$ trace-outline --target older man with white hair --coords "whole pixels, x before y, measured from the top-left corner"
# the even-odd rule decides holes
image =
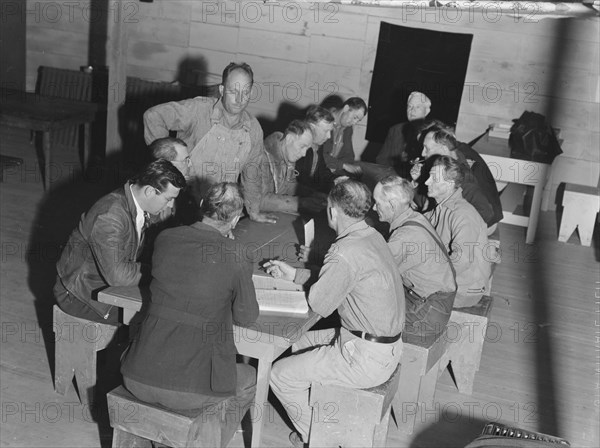
[[[423,334],[440,334],[448,322],[456,294],[456,283],[454,269],[446,250],[437,232],[425,217],[411,208],[414,191],[410,182],[398,176],[388,176],[380,181],[373,190],[374,208],[382,222],[390,223],[390,234],[388,244],[403,282],[406,301],[406,323],[405,332]]]
[[[413,91],[409,96],[407,102],[407,117],[408,121],[394,125],[389,130],[385,141],[376,160],[378,164],[397,167],[413,158],[418,157],[420,153],[417,140],[419,128],[423,121],[430,114],[432,102],[424,93]]]

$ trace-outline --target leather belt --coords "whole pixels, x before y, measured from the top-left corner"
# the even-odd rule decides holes
[[[353,330],[349,330],[349,332],[358,337],[367,341],[388,344],[393,343],[397,341],[401,338],[402,332],[395,336],[375,336],[365,332]]]

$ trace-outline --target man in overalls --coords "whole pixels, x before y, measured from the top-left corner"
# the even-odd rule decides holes
[[[157,138],[169,136],[169,131],[176,131],[178,137],[187,143],[190,153],[193,180],[191,184],[196,197],[201,198],[211,185],[221,182],[236,182],[241,174],[241,183],[244,189],[245,205],[251,219],[260,222],[276,222],[276,216],[260,212],[261,190],[259,168],[263,146],[263,132],[258,120],[246,111],[253,82],[253,72],[249,65],[244,63],[230,63],[223,71],[222,82],[219,88],[220,98],[195,97],[177,102],[169,102],[155,106],[147,110],[144,115],[145,139],[148,145]]]

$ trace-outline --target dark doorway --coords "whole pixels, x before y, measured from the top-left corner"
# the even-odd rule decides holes
[[[395,124],[407,121],[406,112],[407,98],[412,91],[424,92],[433,102],[429,118],[436,118],[454,126],[457,120],[473,35],[424,30],[394,25],[381,21],[378,45],[371,87],[366,139],[372,142],[383,142],[390,127]]]

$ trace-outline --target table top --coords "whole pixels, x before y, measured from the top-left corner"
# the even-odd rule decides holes
[[[0,123],[4,125],[30,129],[38,131],[46,131],[94,121],[100,108],[99,104],[41,95],[34,93],[8,89],[0,89]]]
[[[275,213],[278,217],[277,224],[258,223],[247,218],[241,220],[234,231],[235,241],[243,245],[243,254],[254,264],[254,274],[267,275],[261,267],[263,262],[273,258],[285,259],[290,264],[299,267],[303,264],[296,260],[296,247],[302,240],[304,220],[299,216],[283,213]],[[256,322],[243,327],[236,326],[236,335],[249,341],[273,343],[277,345],[287,346],[296,340],[321,318],[312,311],[304,315],[287,315],[261,312]],[[109,287],[99,292],[98,297],[99,302],[111,304],[137,312],[142,309],[142,304],[149,302],[150,294],[148,287],[129,286],[125,287]]]
[[[496,137],[490,137],[489,135],[485,135],[474,144],[472,148],[482,155],[486,155],[490,156],[499,157],[515,160],[519,160],[534,164],[550,165],[547,163],[534,161],[523,156],[512,154],[508,139],[504,139]]]

